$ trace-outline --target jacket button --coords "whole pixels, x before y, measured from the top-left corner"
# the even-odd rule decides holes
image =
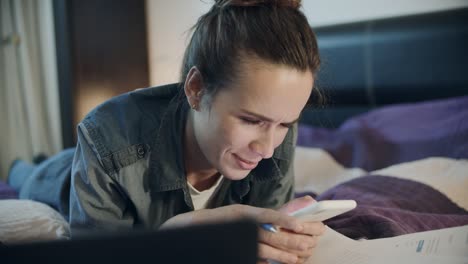
[[[146,152],[143,146],[139,145],[137,150],[138,156],[139,158],[143,158],[145,156],[145,152]]]

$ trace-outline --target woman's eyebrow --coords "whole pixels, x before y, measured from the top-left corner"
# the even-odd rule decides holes
[[[249,115],[254,116],[264,121],[273,122],[274,122],[274,120],[270,118],[257,113],[252,112],[244,109],[241,109],[241,111]],[[288,125],[292,125],[298,122],[300,117],[297,118],[291,122],[287,122],[281,124]]]

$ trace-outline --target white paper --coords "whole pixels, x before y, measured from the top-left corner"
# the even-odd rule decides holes
[[[411,234],[388,238],[369,240],[362,240],[358,241],[350,239],[327,227],[327,231],[320,239],[311,258],[305,263],[312,264],[316,263],[325,264],[343,263],[352,264],[381,263],[379,264],[394,263],[402,264],[409,263],[414,264],[439,263],[468,264],[468,224],[466,226],[442,229]]]

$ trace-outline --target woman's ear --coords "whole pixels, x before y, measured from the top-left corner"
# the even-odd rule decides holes
[[[187,75],[184,86],[184,90],[188,103],[192,109],[197,110],[199,109],[204,88],[202,75],[201,74],[197,67],[193,66]]]

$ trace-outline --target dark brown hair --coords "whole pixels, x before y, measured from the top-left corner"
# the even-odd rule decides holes
[[[215,3],[209,11],[198,19],[197,23],[193,26],[194,31],[188,46],[185,51],[181,73],[181,83],[185,82],[186,77],[191,67],[196,66],[201,73],[206,88],[211,95],[216,94],[218,88],[230,84],[239,74],[239,66],[244,59],[251,58],[257,58],[271,63],[287,65],[302,71],[310,71],[314,76],[318,69],[320,62],[316,38],[308,23],[307,19],[299,9],[301,4],[301,0],[215,0]]]

